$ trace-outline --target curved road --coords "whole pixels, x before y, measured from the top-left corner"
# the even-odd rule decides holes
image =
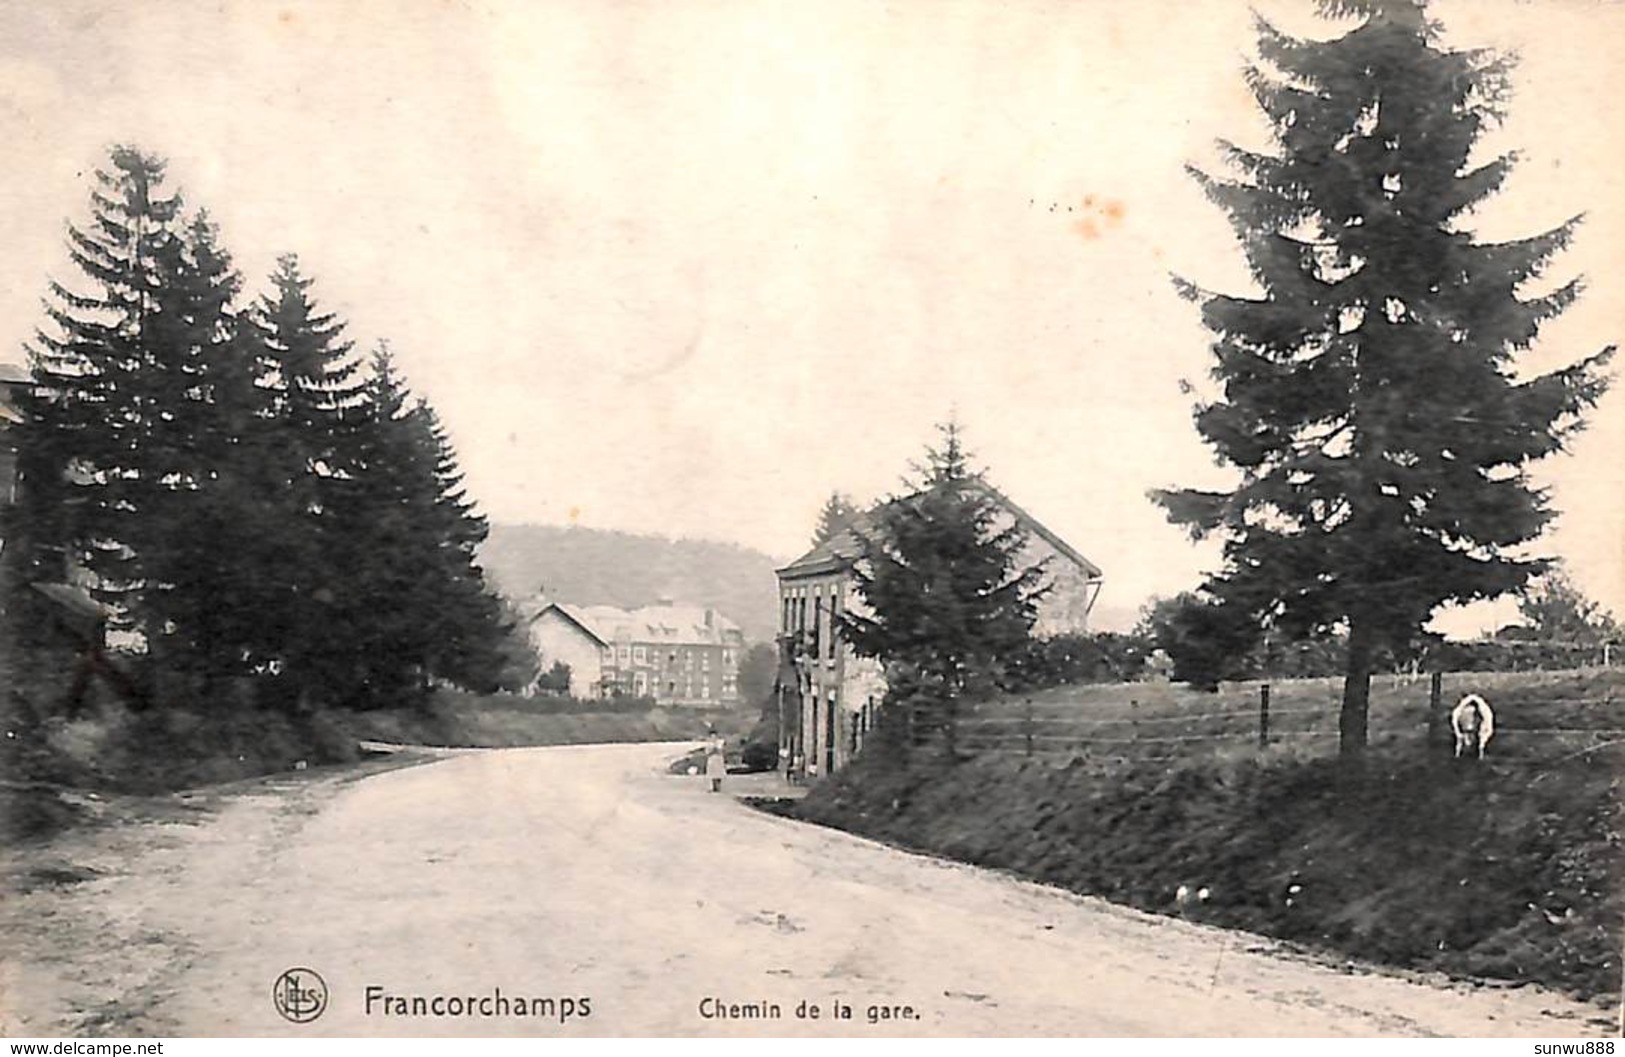
[[[1041,1034],[1046,1035],[1569,1035],[1598,1032],[1597,1011],[1532,988],[1476,987],[1333,969],[1283,952],[1265,940],[1148,915],[762,814],[661,771],[674,746],[628,745],[475,752],[350,782],[331,775],[279,780],[230,798],[217,816],[117,826],[72,837],[57,851],[96,874],[82,883],[34,891],[13,908],[25,952],[0,978],[10,1034],[341,1035]],[[330,992],[325,1013],[306,1025],[287,1022],[272,1007],[273,981],[290,966],[316,969]],[[394,1015],[384,995],[456,998],[490,1015]],[[778,1019],[704,1016],[720,1006],[780,1013]],[[514,997],[540,999],[541,1017],[515,1013]],[[818,1020],[795,1016],[803,1001],[820,1007]]]

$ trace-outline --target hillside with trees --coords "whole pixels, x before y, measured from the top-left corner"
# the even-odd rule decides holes
[[[713,607],[740,626],[749,642],[772,642],[777,630],[775,568],[785,563],[764,553],[731,543],[663,537],[581,527],[494,524],[480,552],[480,561],[503,596],[516,600],[531,598],[541,591],[554,600],[579,604],[633,607],[656,603],[663,595],[687,603]]]

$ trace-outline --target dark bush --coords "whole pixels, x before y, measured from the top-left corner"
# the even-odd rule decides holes
[[[1092,634],[1064,634],[1032,639],[1025,650],[1007,665],[1003,685],[1009,690],[1036,690],[1074,684],[1130,681],[1143,677],[1147,658],[1154,646],[1149,640],[1139,635],[1100,632]]]

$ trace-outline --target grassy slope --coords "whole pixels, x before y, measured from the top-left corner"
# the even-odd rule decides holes
[[[712,725],[732,740],[743,736],[754,717],[738,712],[654,708],[637,712],[547,712],[544,704],[526,704],[522,699],[463,695],[427,714],[394,711],[362,713],[343,718],[345,729],[361,739],[456,747],[497,747],[690,740],[704,737]]]
[[[1265,753],[1237,746],[1176,761],[1140,761],[1112,766],[989,753],[955,765],[917,759],[904,768],[867,758],[819,786],[795,810],[796,816],[1159,912],[1177,913],[1397,965],[1548,984],[1588,997],[1618,995],[1625,892],[1621,887],[1620,750],[1573,756],[1569,744],[1539,746],[1549,761],[1461,766],[1424,757],[1418,732],[1393,719],[1384,733],[1379,709],[1373,719],[1380,748],[1360,788],[1340,788],[1334,767],[1301,744]],[[1625,672],[1491,678],[1501,720],[1528,727],[1579,723],[1620,728]],[[1083,707],[1104,709],[1148,687],[1088,688]],[[1211,696],[1180,704],[1180,693],[1150,688],[1165,694],[1164,715],[1182,706],[1213,711]],[[1211,890],[1210,901],[1181,907],[1174,899],[1180,885]],[[1322,690],[1311,684],[1278,688],[1278,697],[1306,699]],[[1581,696],[1605,698],[1599,706],[1564,704]],[[1516,750],[1528,757],[1534,740],[1526,737]]]
[[[108,704],[77,720],[43,719],[15,707],[2,716],[6,736],[0,743],[0,842],[45,836],[73,823],[77,815],[63,789],[152,794],[292,770],[300,760],[312,766],[353,761],[359,757],[358,739],[456,747],[501,747],[700,739],[713,723],[728,739],[739,740],[755,717],[741,713],[651,709],[639,712],[548,713],[545,702],[457,695],[426,710],[402,709],[352,713],[321,713],[296,720],[267,710],[208,715],[180,709],[136,714]]]

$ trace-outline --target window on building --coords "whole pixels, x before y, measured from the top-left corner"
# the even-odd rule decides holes
[[[711,655],[709,651],[703,652],[701,657],[702,665],[702,671],[709,672],[711,667]]]
[[[827,657],[832,662],[836,655],[837,638],[836,629],[836,617],[839,607],[839,596],[833,592],[829,598],[828,615],[828,633],[826,641]]]
[[[646,674],[642,672],[637,672],[634,677],[634,693],[638,696],[645,696],[648,691],[648,683]]]
[[[620,663],[625,664],[630,661],[630,646],[623,645],[618,648],[618,655]]]
[[[824,737],[825,769],[826,773],[833,771],[835,764],[838,710],[839,699],[837,690],[832,688],[828,692],[828,708],[825,719],[826,725]]]
[[[815,598],[811,625],[809,630],[811,638],[810,643],[810,653],[814,659],[818,658],[821,654],[820,626],[823,618],[823,611],[822,598]]]
[[[646,647],[640,645],[633,648],[633,653],[634,663],[643,664],[647,663],[647,651]]]

